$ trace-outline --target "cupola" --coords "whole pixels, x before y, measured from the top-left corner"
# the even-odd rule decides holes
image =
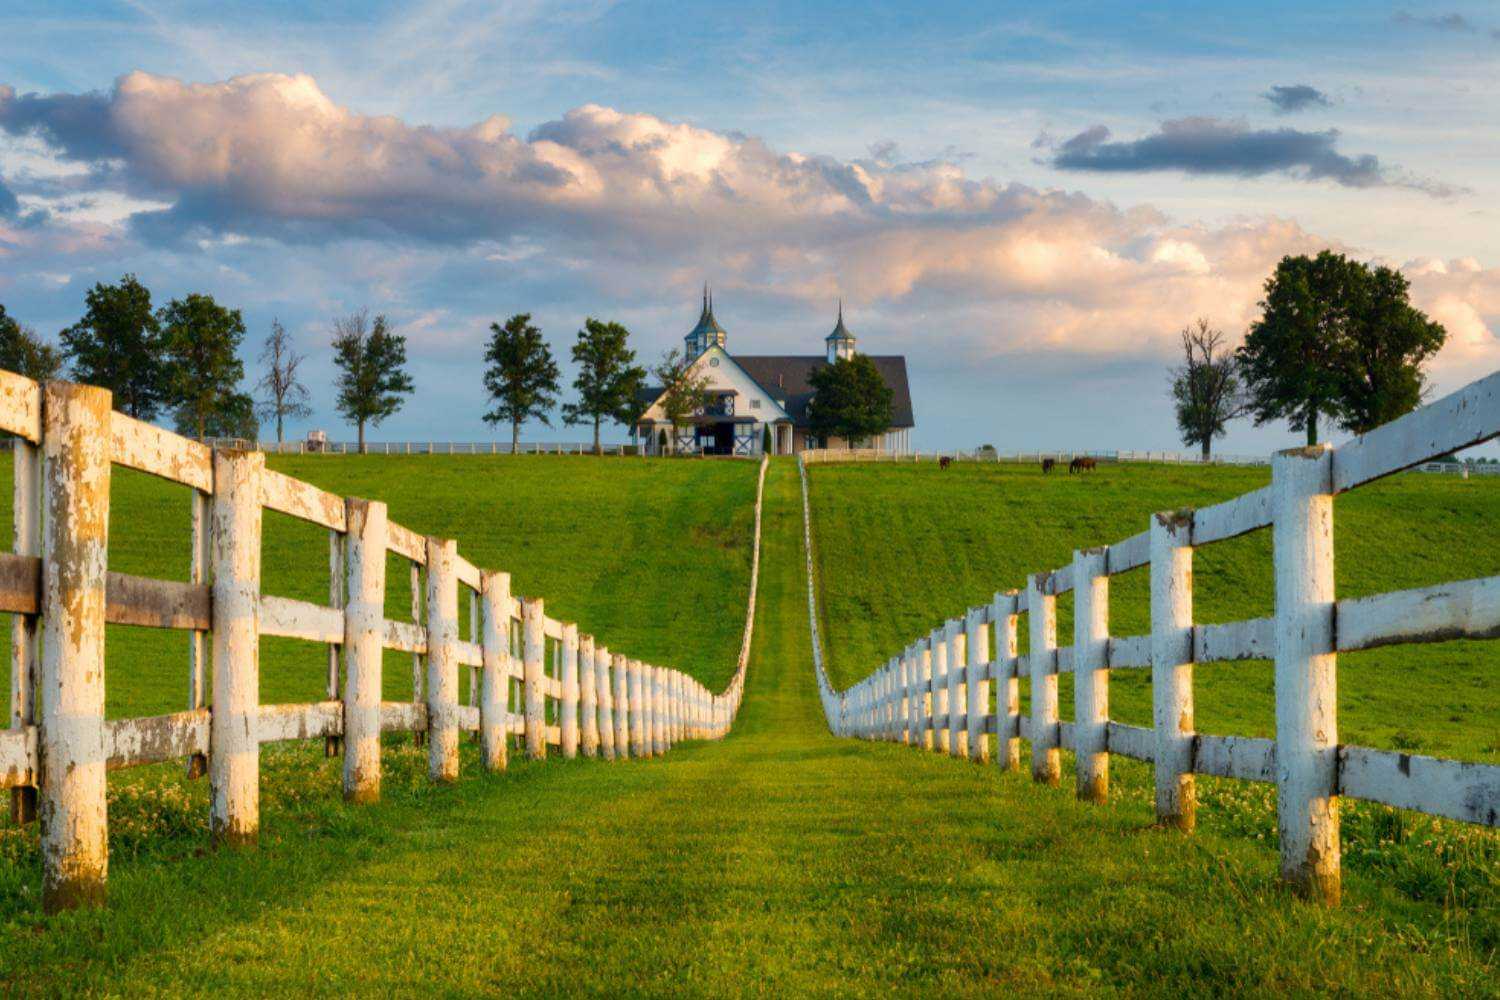
[[[840,299],[836,328],[825,338],[828,363],[832,363],[839,359],[850,359],[855,352],[856,338],[845,326],[842,314],[842,303]]]

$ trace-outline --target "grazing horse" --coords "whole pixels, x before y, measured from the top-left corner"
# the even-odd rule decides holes
[[[1052,458],[1044,458],[1041,463],[1042,473],[1047,474],[1051,472],[1056,465],[1056,459]]]
[[[939,459],[939,464],[940,470],[944,470],[948,469],[953,460],[950,456],[941,456]]]
[[[1077,472],[1096,470],[1096,460],[1091,457],[1081,457],[1076,457],[1070,462],[1069,469],[1070,474]]]

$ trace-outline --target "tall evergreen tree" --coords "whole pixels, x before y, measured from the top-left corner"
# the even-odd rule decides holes
[[[96,284],[86,295],[86,313],[77,323],[61,332],[62,347],[75,380],[109,389],[113,394],[113,407],[136,418],[148,421],[156,416],[165,396],[165,379],[158,320],[152,308],[150,292],[131,274],[126,274],[117,285]]]
[[[519,426],[528,419],[537,419],[550,426],[549,412],[555,404],[558,389],[559,371],[540,330],[531,323],[531,315],[522,313],[511,316],[503,326],[493,322],[484,357],[487,365],[482,382],[493,403],[493,408],[482,417],[488,423],[508,422],[512,430],[512,451],[519,445]]]
[[[873,361],[866,354],[856,353],[851,356],[814,369],[807,379],[816,393],[809,405],[809,424],[814,435],[825,441],[832,437],[842,438],[851,446],[885,432],[891,425],[894,393],[885,383]]]
[[[376,425],[399,410],[415,385],[406,370],[406,338],[392,333],[385,315],[377,315],[371,324],[366,309],[335,319],[332,344],[335,364],[339,370],[335,385],[337,411],[357,427],[358,451],[362,454],[366,452],[365,425]]]
[[[573,384],[579,395],[578,402],[563,405],[562,412],[565,422],[571,425],[592,423],[594,452],[601,453],[600,424],[606,419],[627,425],[638,408],[637,398],[646,374],[645,369],[634,364],[636,354],[628,347],[629,332],[622,324],[587,318],[572,349],[572,359],[580,368]]]
[[[163,349],[165,402],[183,416],[186,427],[201,440],[207,433],[210,420],[223,409],[241,406],[239,386],[245,372],[237,352],[246,330],[240,311],[219,306],[211,296],[194,293],[183,299],[174,299],[161,309],[158,316]]]
[[[4,306],[0,304],[0,369],[8,370],[40,382],[55,378],[62,367],[62,358],[58,349],[46,342],[30,327],[22,324],[8,314]]]

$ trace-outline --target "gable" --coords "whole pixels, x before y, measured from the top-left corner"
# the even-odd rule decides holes
[[[735,400],[735,417],[751,417],[764,422],[792,419],[787,410],[737,361],[721,347],[712,346],[694,361],[691,370],[695,374],[706,374],[709,380],[707,388],[708,393],[733,393]],[[649,390],[652,401],[642,420],[665,420],[660,403],[665,389],[655,387]]]

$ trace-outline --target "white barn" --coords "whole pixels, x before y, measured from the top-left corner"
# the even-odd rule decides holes
[[[707,375],[706,404],[692,416],[690,425],[676,429],[677,449],[728,455],[759,455],[768,428],[771,454],[792,454],[810,447],[841,447],[842,441],[817,441],[811,435],[806,411],[815,394],[808,378],[815,370],[856,351],[856,338],[844,324],[841,305],[835,329],[824,338],[824,354],[800,356],[733,355],[726,349],[727,333],[716,321],[707,289],[697,325],[685,336],[685,355],[693,359],[692,372]],[[862,445],[892,452],[907,452],[914,421],[904,356],[870,356],[892,393],[892,427],[884,434]],[[651,400],[636,427],[648,454],[660,454],[663,435],[669,440],[675,431],[661,408],[662,387],[645,389],[642,401]]]

